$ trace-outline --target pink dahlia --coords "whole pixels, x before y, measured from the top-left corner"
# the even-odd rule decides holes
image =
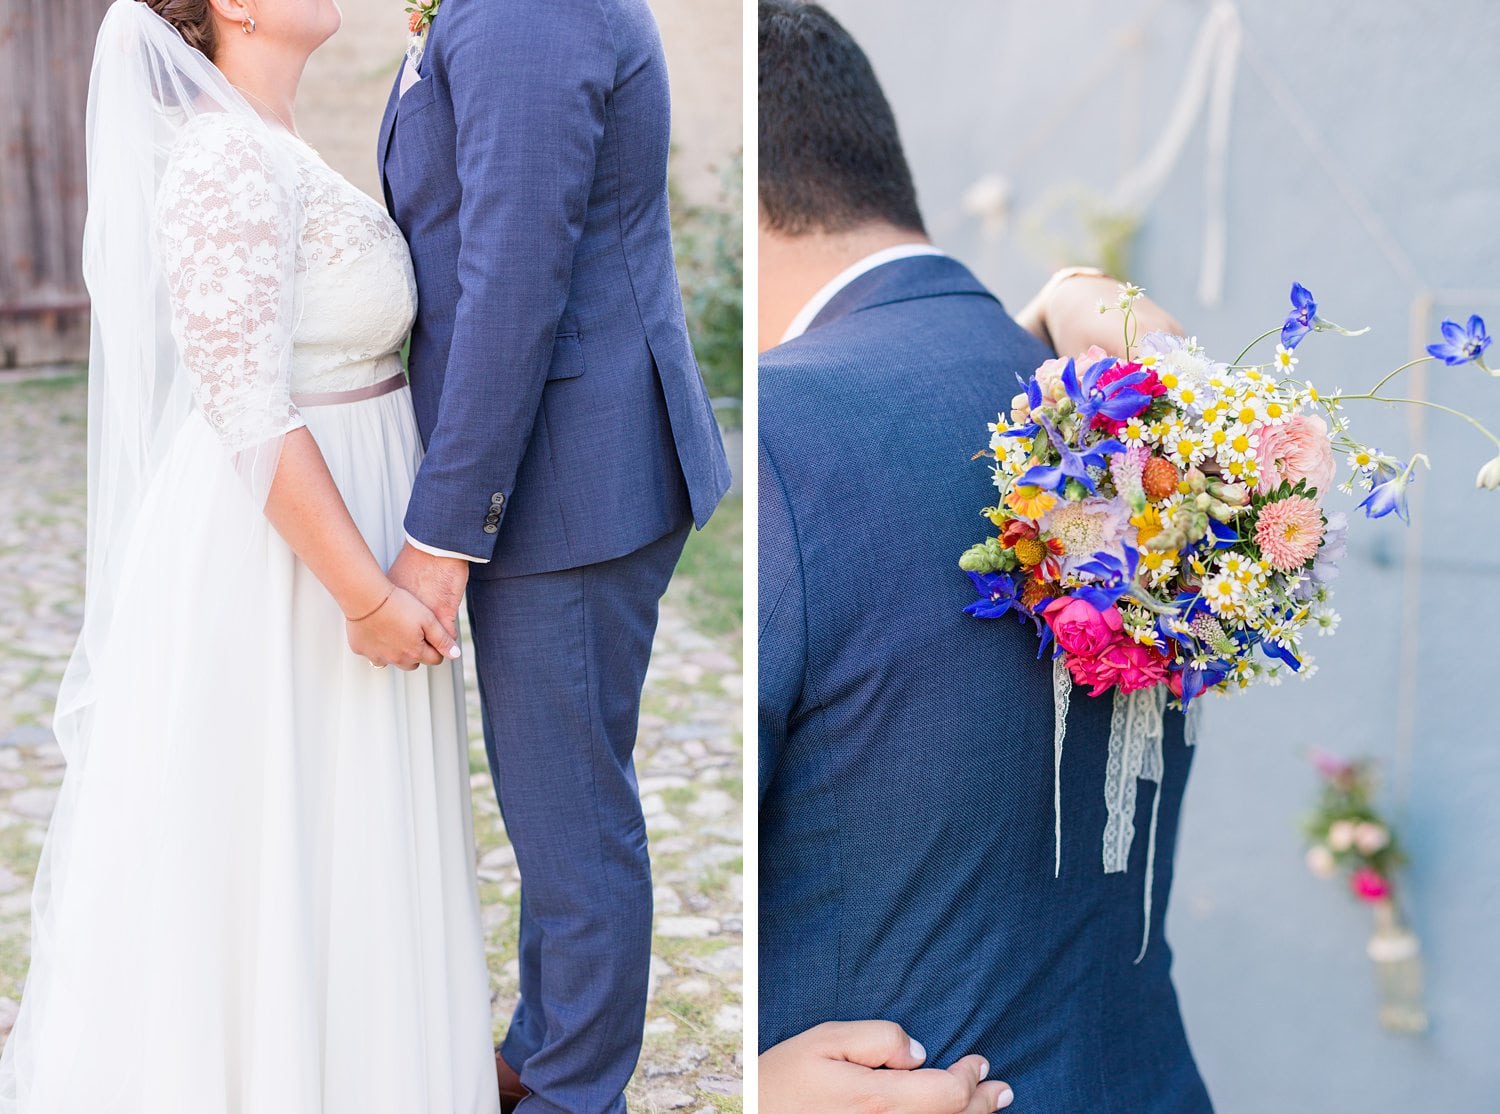
[[[1134,363],[1117,362],[1115,366],[1102,373],[1096,385],[1101,389],[1127,376],[1143,370],[1142,365]],[[1145,371],[1145,379],[1135,384],[1134,389],[1154,399],[1165,395],[1167,388],[1160,381],[1154,369]],[[1126,422],[1100,414],[1092,419],[1091,428],[1113,435],[1125,427]]]
[[[1255,540],[1263,555],[1278,572],[1290,572],[1301,567],[1317,553],[1324,531],[1324,520],[1317,501],[1304,496],[1292,496],[1267,504],[1261,509],[1255,531]]]
[[[1297,415],[1280,425],[1262,427],[1255,435],[1255,453],[1259,466],[1258,493],[1265,494],[1287,481],[1294,485],[1303,479],[1322,496],[1327,494],[1337,471],[1327,425],[1319,416]]]

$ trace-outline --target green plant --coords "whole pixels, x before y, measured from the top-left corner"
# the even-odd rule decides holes
[[[673,231],[678,271],[690,336],[710,396],[716,399],[741,399],[743,388],[743,254],[741,220],[742,159],[737,154],[723,173],[719,203],[710,205],[688,203],[673,193]],[[721,422],[738,426],[738,407],[721,409]]]

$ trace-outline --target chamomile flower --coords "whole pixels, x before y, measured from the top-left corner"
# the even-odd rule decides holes
[[[1348,454],[1351,465],[1358,473],[1367,474],[1373,470],[1381,459],[1381,455],[1377,449],[1363,446],[1358,446]]]
[[[1291,349],[1282,344],[1278,344],[1273,359],[1273,367],[1281,374],[1286,377],[1290,377],[1299,361]]]
[[[1247,557],[1238,553],[1230,552],[1219,556],[1216,565],[1219,573],[1230,577],[1247,586],[1257,578],[1258,571],[1252,561]]]
[[[1135,417],[1128,420],[1123,427],[1115,433],[1115,437],[1128,448],[1139,445],[1148,445],[1156,439],[1152,436],[1152,427],[1141,421],[1140,417]]]
[[[1255,428],[1262,424],[1264,413],[1264,403],[1258,398],[1251,395],[1239,399],[1229,412],[1228,419],[1241,426]]]
[[[1154,589],[1170,581],[1178,572],[1178,562],[1176,556],[1166,552],[1147,549],[1141,552],[1139,568],[1145,576],[1150,587]]]
[[[1250,658],[1240,658],[1231,668],[1226,680],[1234,684],[1241,690],[1247,689],[1257,680],[1261,670],[1260,666]]]
[[[1334,635],[1341,620],[1339,613],[1330,609],[1322,609],[1312,613],[1312,622],[1317,628],[1316,632],[1319,637]]]
[[[1277,391],[1265,399],[1261,417],[1266,425],[1279,425],[1289,420],[1295,413],[1297,408],[1295,402],[1287,399]]]
[[[1215,453],[1221,461],[1247,461],[1255,458],[1255,445],[1251,428],[1241,423],[1236,423],[1224,429],[1225,441],[1222,452]]]
[[[1168,388],[1168,398],[1184,410],[1195,411],[1211,401],[1211,397],[1197,384],[1190,382],[1179,382],[1177,386]]]
[[[1301,681],[1305,681],[1309,680],[1317,674],[1319,668],[1316,662],[1310,657],[1306,657],[1302,659],[1302,666],[1297,675]]]
[[[1233,577],[1222,575],[1213,575],[1203,582],[1200,592],[1213,615],[1233,617],[1239,613],[1246,596],[1246,587]]]
[[[1230,402],[1221,396],[1204,406],[1200,413],[1201,419],[1206,426],[1212,426],[1222,424],[1227,418],[1230,411]]]
[[[1169,459],[1184,469],[1200,463],[1207,455],[1208,451],[1207,442],[1199,432],[1178,423],[1181,428],[1163,440],[1162,447]]]
[[[1286,619],[1277,619],[1265,625],[1262,629],[1263,641],[1295,653],[1297,649],[1298,639],[1298,632],[1296,626]]]

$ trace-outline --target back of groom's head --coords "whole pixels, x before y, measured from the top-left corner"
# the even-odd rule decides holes
[[[915,190],[890,106],[864,53],[848,33],[822,6],[797,0],[759,0],[759,192],[762,224],[786,235],[845,231],[874,222],[925,234]]]

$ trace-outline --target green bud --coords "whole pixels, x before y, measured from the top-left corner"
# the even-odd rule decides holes
[[[987,543],[981,543],[970,547],[959,559],[959,566],[962,571],[975,573],[992,573],[998,570],[991,556]]]

